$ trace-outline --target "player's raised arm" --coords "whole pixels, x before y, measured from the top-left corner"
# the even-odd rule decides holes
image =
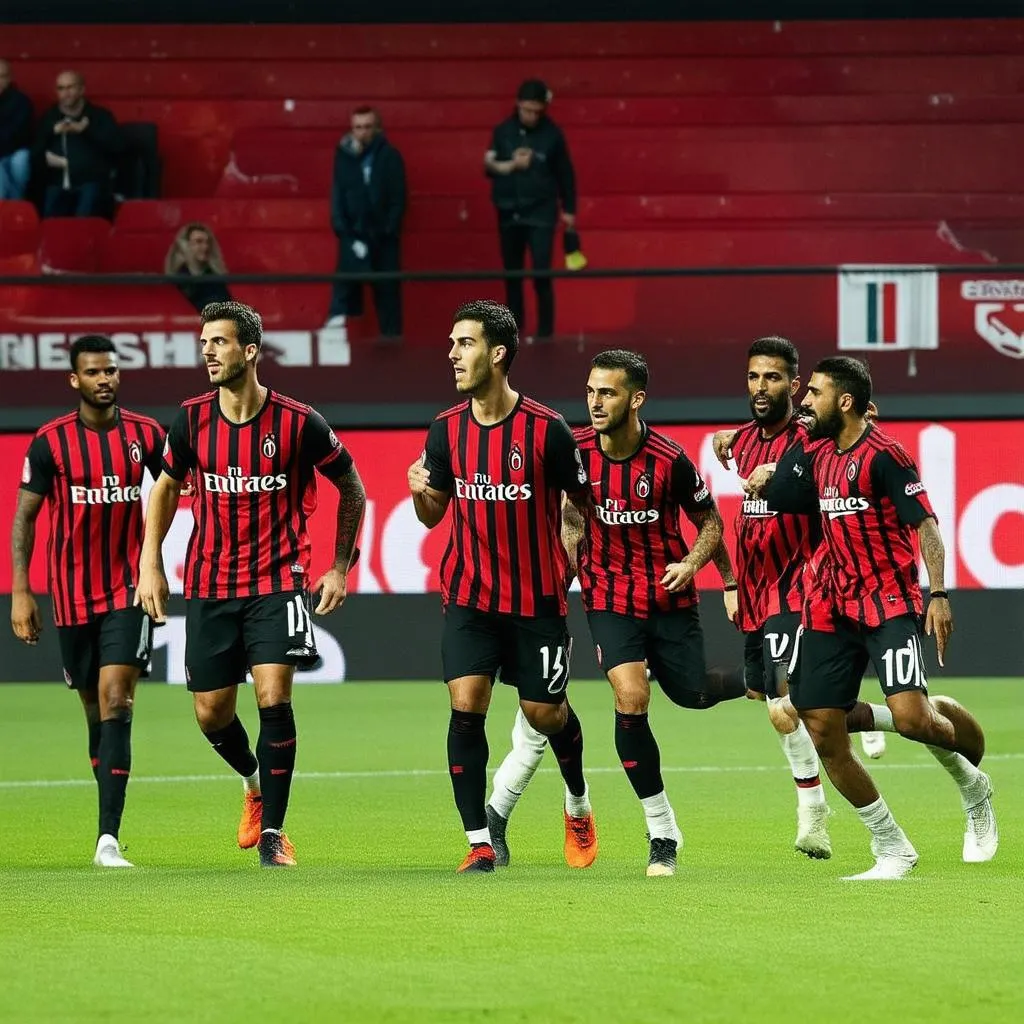
[[[454,483],[445,420],[435,420],[431,425],[424,450],[419,458],[409,467],[407,475],[409,487],[418,520],[430,530],[439,524],[444,516],[451,498],[451,490]]]
[[[739,432],[737,429],[723,429],[714,434],[712,440],[713,452],[718,462],[727,470],[731,468],[730,463],[732,456],[732,447]]]

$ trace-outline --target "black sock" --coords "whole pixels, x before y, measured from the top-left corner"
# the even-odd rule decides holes
[[[99,757],[101,733],[101,723],[98,717],[98,708],[96,721],[88,720],[88,733],[89,757],[94,779],[99,783]]]
[[[116,717],[102,721],[100,727],[98,778],[99,794],[99,835],[109,834],[117,838],[122,817],[131,765],[131,712],[127,709],[117,712]]]
[[[660,765],[660,751],[649,725],[648,714],[626,714],[615,711],[615,747],[626,774],[638,798],[644,799],[662,792],[664,788]]]
[[[281,703],[273,706],[259,708],[260,730],[257,745],[257,755],[263,800],[262,829],[282,829],[287,808],[296,755],[296,729],[291,703]]]
[[[232,722],[224,728],[205,733],[214,750],[222,757],[231,768],[244,778],[250,777],[258,770],[258,762],[250,747],[248,735],[240,719],[236,715]]]
[[[583,737],[581,724],[573,709],[567,703],[567,722],[560,732],[548,737],[550,746],[557,759],[562,776],[570,793],[578,797],[583,796],[586,790],[586,785],[583,773]]]
[[[447,749],[449,769],[456,805],[466,832],[481,829],[487,826],[485,803],[487,777],[486,772],[489,751],[485,728],[485,714],[452,710],[447,739]]]

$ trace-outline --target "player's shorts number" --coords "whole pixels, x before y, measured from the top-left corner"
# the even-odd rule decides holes
[[[298,636],[304,637],[310,632],[311,626],[310,617],[305,605],[302,594],[298,593],[287,604],[288,633],[290,638]]]
[[[548,693],[557,694],[566,687],[568,681],[572,639],[563,645],[544,645],[539,648],[542,662],[542,678],[547,684]]]
[[[885,685],[889,688],[896,686],[905,687],[913,685],[922,689],[925,685],[925,680],[923,668],[923,654],[918,637],[914,636],[909,638],[906,644],[899,648],[890,648],[883,653],[882,658],[885,668]]]

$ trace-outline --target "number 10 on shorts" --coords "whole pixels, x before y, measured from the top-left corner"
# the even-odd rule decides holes
[[[922,652],[919,638],[913,635],[903,647],[887,649],[882,656],[885,669],[885,686],[890,689],[895,687],[906,688],[912,686],[924,689],[927,684],[924,669]]]

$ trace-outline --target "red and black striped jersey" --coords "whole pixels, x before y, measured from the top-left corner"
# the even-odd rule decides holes
[[[783,458],[764,495],[770,506],[785,510],[818,508],[829,553],[837,613],[872,628],[893,617],[922,614],[923,602],[918,577],[915,529],[924,519],[935,516],[913,459],[896,440],[870,423],[856,443],[842,451],[830,440],[792,447]]]
[[[751,632],[761,627],[770,615],[801,611],[804,599],[802,568],[822,539],[818,514],[807,515],[780,513],[770,509],[765,499],[747,497],[742,503],[736,519],[736,569],[738,588],[739,628],[745,632]],[[806,437],[806,429],[792,417],[783,429],[770,437],[764,437],[760,424],[752,421],[739,428],[733,442],[732,452],[740,478],[748,478],[758,466],[779,461],[786,450]]]
[[[268,389],[261,411],[244,423],[234,423],[221,412],[218,390],[184,402],[169,432],[163,458],[163,470],[180,482],[191,472],[195,491],[193,506],[195,522],[187,548],[183,588],[186,597],[223,599],[307,589],[311,557],[307,520],[316,506],[316,470],[332,481],[342,477],[352,469],[352,457],[323,418],[309,406]]]
[[[588,472],[594,505],[580,553],[578,572],[586,611],[606,611],[645,619],[654,611],[666,611],[696,604],[698,595],[693,584],[674,594],[660,584],[668,564],[683,560],[688,550],[680,530],[680,512],[693,515],[716,506],[700,474],[678,443],[644,425],[639,448],[628,458],[616,460],[602,452],[599,435],[591,426],[573,432]]]
[[[87,426],[75,411],[49,422],[36,432],[26,457],[20,487],[49,499],[50,531],[48,551],[49,585],[56,626],[80,625],[100,615],[132,606],[141,550],[143,525],[141,488],[146,467],[157,477],[164,432],[155,420],[119,407],[114,424],[101,430]]]
[[[566,613],[567,556],[561,541],[561,492],[576,494],[585,490],[588,480],[582,459],[567,424],[558,413],[520,394],[511,413],[497,424],[484,425],[475,421],[470,399],[440,414],[429,428],[424,455],[430,487],[451,494],[451,535],[441,562],[442,601],[482,611],[531,617]]]

